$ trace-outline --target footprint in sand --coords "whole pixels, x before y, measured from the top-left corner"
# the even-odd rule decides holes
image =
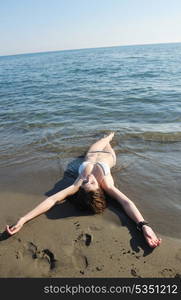
[[[78,221],[74,222],[74,224],[76,227],[76,229],[80,229],[80,225]]]
[[[93,236],[91,234],[87,233],[81,233],[75,241],[77,244],[77,242],[81,244],[82,245],[86,245],[87,247],[90,246],[91,243],[93,239]]]
[[[40,260],[44,259],[48,262],[50,269],[51,270],[55,268],[56,266],[56,261],[58,260],[56,260],[54,255],[53,252],[52,252],[48,249],[46,249],[38,250],[38,247],[34,244],[31,242],[29,242],[28,245],[28,249],[32,254],[32,258],[35,259],[40,259]]]
[[[35,264],[34,266],[40,267],[44,269],[44,271],[48,271],[52,270],[56,267],[56,263],[57,261],[55,258],[54,254],[48,249],[38,249],[38,247],[32,242],[26,242],[28,243],[24,244],[23,248],[16,252],[16,258],[25,260],[30,256]]]
[[[162,270],[161,273],[163,277],[167,277],[170,278],[171,277],[175,277],[175,271],[173,269],[169,268],[166,268]]]
[[[131,271],[131,275],[134,277],[141,278],[140,274],[139,276],[138,273],[136,272],[139,272],[135,269],[137,268],[132,268]]]
[[[83,271],[83,274],[85,270],[88,266],[89,265],[87,256],[85,255],[84,254],[81,249],[75,248],[73,252],[72,259],[72,261],[76,269],[80,270],[81,274]]]
[[[73,253],[72,258],[73,263],[77,270],[78,269],[79,269],[81,274],[85,274],[84,273],[86,269],[89,265],[88,259],[84,252],[85,252],[85,249],[92,243],[93,237],[90,233],[81,233],[74,242],[74,249]]]

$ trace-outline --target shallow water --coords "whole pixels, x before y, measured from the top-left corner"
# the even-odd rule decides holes
[[[58,168],[65,169],[70,161],[85,152],[91,143],[111,130],[116,133],[113,145],[117,155],[117,165],[113,172],[119,187],[133,199],[146,215],[159,226],[161,232],[180,237],[180,221],[181,203],[180,199],[181,159],[180,151],[181,139],[181,129],[180,125],[181,115],[181,70],[180,59],[181,43],[176,44],[167,44],[90,49],[0,57],[0,158],[1,174],[12,169],[20,170],[26,165],[27,173],[35,167],[38,161],[46,160],[56,161]],[[2,182],[8,181],[8,176]]]

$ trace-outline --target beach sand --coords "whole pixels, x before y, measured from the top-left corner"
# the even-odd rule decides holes
[[[56,190],[52,188],[58,180],[63,174],[63,170],[57,169],[56,162],[52,162],[48,165],[47,163],[31,170],[29,166],[24,165],[22,169],[16,168],[10,172],[7,168],[3,170],[0,199],[1,206],[0,219],[0,229],[1,233],[0,244],[0,277],[47,277],[105,277],[161,278],[172,278],[181,276],[181,240],[162,235],[158,233],[162,240],[162,244],[153,250],[147,246],[141,233],[137,231],[134,222],[131,221],[119,207],[110,204],[106,211],[101,215],[86,215],[80,212],[68,201],[55,206],[48,212],[36,218],[25,224],[21,231],[8,239],[3,232],[6,224],[11,224],[24,214],[30,210],[45,198],[45,191],[51,193]]]

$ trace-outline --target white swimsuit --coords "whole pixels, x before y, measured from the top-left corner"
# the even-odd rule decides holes
[[[98,165],[102,168],[104,175],[105,176],[109,174],[110,174],[110,169],[109,165],[103,162],[97,162],[93,163],[89,161],[84,161],[80,166],[78,171],[80,176],[81,173],[82,175],[82,173],[86,167],[87,165],[91,163],[91,164]]]

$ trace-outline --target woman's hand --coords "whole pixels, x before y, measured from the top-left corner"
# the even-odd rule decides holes
[[[11,226],[7,225],[6,227],[6,231],[11,235],[15,234],[16,233],[22,228],[24,224],[23,220],[20,219],[16,224]]]
[[[83,178],[80,174],[76,180],[75,179],[74,185],[77,189],[78,188],[82,185],[83,181]]]

